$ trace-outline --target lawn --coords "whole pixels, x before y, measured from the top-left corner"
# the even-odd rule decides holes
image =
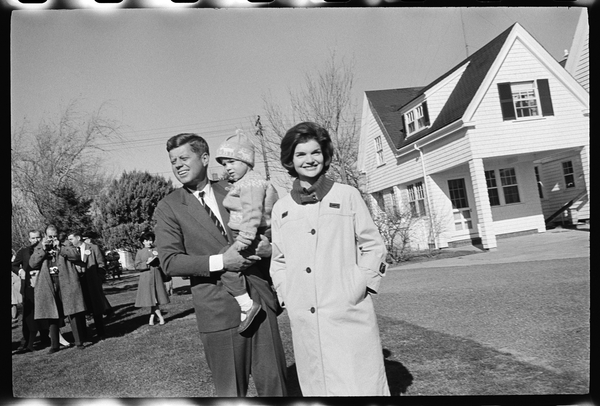
[[[165,325],[148,326],[148,309],[139,309],[134,307],[138,276],[125,274],[121,280],[106,282],[104,286],[108,299],[115,309],[115,315],[107,323],[107,338],[82,350],[69,348],[50,355],[46,347],[32,353],[12,354],[13,394],[17,397],[97,398],[102,397],[120,398],[135,397],[171,397],[190,398],[215,396],[209,371],[203,353],[197,329],[189,287],[177,288],[169,305],[163,306],[166,321]],[[580,378],[523,362],[510,355],[482,345],[474,341],[426,329],[392,317],[379,315],[378,319],[384,351],[386,369],[392,395],[427,396],[466,395],[528,395],[583,394],[588,392],[588,383]],[[285,312],[278,318],[288,366],[288,388],[291,396],[301,396],[295,371],[289,322]],[[20,324],[12,328],[12,347],[14,352],[20,341]],[[69,325],[62,329],[64,337],[72,341]],[[251,382],[248,396],[256,396],[256,392]]]

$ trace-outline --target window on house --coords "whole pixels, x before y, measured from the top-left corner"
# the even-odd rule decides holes
[[[500,178],[505,201],[505,204],[518,203],[520,202],[520,198],[517,183],[516,174],[514,168],[508,168],[504,169],[499,169],[499,174]]]
[[[573,168],[572,161],[567,161],[562,163],[564,177],[566,188],[573,188],[575,187],[574,176],[574,172]]]
[[[417,132],[426,127],[430,125],[429,115],[428,112],[427,103],[426,101],[409,111],[403,115],[403,120],[406,133],[407,136]]]
[[[425,194],[424,191],[423,182],[417,182],[407,186],[408,201],[412,216],[419,217],[426,216]]]
[[[541,181],[540,172],[539,174],[539,169],[536,165],[536,167],[534,167],[535,175],[538,189],[538,193],[541,200],[542,199],[544,198],[543,189],[543,185]]]
[[[488,192],[491,207],[492,206],[496,206],[500,205],[500,201],[498,187],[494,170],[485,171],[485,174]]]
[[[530,82],[524,82],[511,84],[512,96],[517,118],[526,117],[539,116],[536,92],[534,86],[533,81]]]
[[[383,153],[383,147],[382,138],[381,136],[377,136],[374,140],[375,144],[376,158],[377,166],[381,166],[384,162]]]
[[[540,116],[550,116],[554,115],[548,79],[540,79],[533,81],[506,83],[499,83],[498,88],[502,113],[504,120],[512,120]]]
[[[448,180],[449,190],[451,202],[454,209],[469,208],[464,179],[460,178],[461,179]]]

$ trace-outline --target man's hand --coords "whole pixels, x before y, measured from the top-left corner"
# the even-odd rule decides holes
[[[223,254],[223,267],[225,271],[236,272],[242,271],[250,266],[256,262],[260,258],[256,256],[245,257],[240,254],[234,246],[230,246]]]
[[[260,257],[261,258],[267,258],[271,256],[272,254],[272,249],[271,244],[267,237],[263,235],[260,235],[261,240],[258,245],[256,249],[256,255]]]

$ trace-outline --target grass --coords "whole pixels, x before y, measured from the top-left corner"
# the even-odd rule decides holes
[[[148,326],[148,309],[134,308],[137,285],[137,276],[125,274],[121,280],[105,282],[105,293],[115,309],[115,315],[107,324],[107,339],[93,344],[82,350],[70,348],[49,355],[46,348],[32,353],[12,355],[13,391],[15,397],[93,398],[100,397],[178,397],[187,398],[215,396],[210,373],[205,360],[192,307],[189,287],[177,288],[170,304],[163,307],[167,324]],[[518,360],[513,356],[469,340],[426,329],[397,319],[380,315],[378,319],[384,351],[386,370],[392,395],[430,396],[451,395],[527,395],[584,394],[588,392],[588,383],[577,376],[550,370]],[[290,396],[301,396],[295,370],[289,321],[285,313],[279,317],[281,335],[286,353]],[[20,323],[11,330],[13,351],[18,346],[20,337]],[[72,342],[69,325],[63,329],[63,335]],[[257,396],[251,381],[248,396]]]

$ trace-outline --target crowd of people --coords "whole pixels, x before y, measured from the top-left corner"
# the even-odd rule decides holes
[[[165,324],[160,306],[169,303],[169,292],[163,283],[174,277],[189,279],[198,330],[217,396],[222,397],[246,396],[251,374],[259,396],[287,396],[286,362],[277,318],[286,308],[290,323],[298,378],[303,396],[389,396],[378,326],[371,296],[377,292],[386,268],[386,248],[359,192],[351,186],[338,183],[326,176],[334,155],[333,143],[327,130],[316,123],[304,122],[291,127],[282,139],[280,161],[294,180],[291,192],[280,198],[271,183],[254,170],[254,146],[240,130],[217,149],[216,159],[226,170],[228,180],[212,181],[208,180],[209,148],[203,137],[192,133],[177,134],[167,141],[167,150],[174,175],[183,186],[171,192],[158,203],[154,213],[155,229],[139,237],[143,248],[136,253],[135,267],[140,273],[135,307],[150,308],[148,325]],[[22,265],[23,325],[22,351],[30,350],[37,331],[49,330],[52,351],[58,350],[62,314],[68,316],[78,348],[87,339],[84,313],[93,313],[97,338],[104,335],[102,315],[108,304],[95,275],[102,259],[93,244],[84,245],[80,254],[76,249],[84,244],[76,232],[68,234],[69,243],[58,242],[56,227],[49,226],[44,237],[37,230],[30,233],[31,246],[19,251],[13,261],[13,271]],[[60,293],[46,296],[42,291]],[[29,323],[29,317],[38,323]]]
[[[111,315],[112,309],[103,291],[100,271],[104,266],[104,257],[98,246],[84,239],[79,231],[71,231],[59,234],[58,227],[48,224],[43,235],[39,230],[29,230],[30,245],[22,248],[12,257],[12,272],[20,277],[21,284],[20,291],[22,298],[22,337],[17,353],[36,351],[34,345],[39,331],[41,345],[50,345],[50,354],[72,345],[79,349],[84,349],[87,343],[105,339],[105,325],[104,318]],[[65,318],[70,325],[75,343],[67,342],[60,332],[60,328],[65,326]],[[88,333],[87,318],[88,314],[93,318],[95,335]]]

